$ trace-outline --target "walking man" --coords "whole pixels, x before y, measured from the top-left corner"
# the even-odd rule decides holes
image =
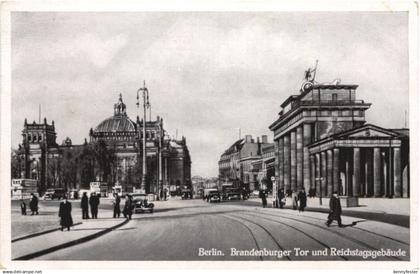
[[[85,193],[84,191],[83,194],[81,201],[82,215],[82,219],[89,219],[89,213],[88,215],[89,207],[89,202],[86,191]]]
[[[263,208],[266,208],[267,206],[267,199],[266,194],[264,190],[261,191],[261,196]]]
[[[59,212],[59,217],[61,218],[60,222],[61,228],[61,232],[66,227],[69,232],[70,228],[73,224],[73,222],[71,214],[72,207],[70,202],[68,201],[66,196],[64,196],[64,201],[60,203]]]
[[[284,189],[279,189],[278,194],[279,207],[282,209],[285,204],[285,196]]]
[[[338,226],[341,227],[343,227],[341,220],[341,216],[342,210],[340,200],[338,196],[338,193],[335,191],[332,196],[329,203],[329,207],[330,209],[327,222],[326,223],[327,226],[329,227],[331,223],[335,220],[338,222]]]
[[[98,212],[99,198],[95,192],[93,192],[90,197],[89,202],[91,209],[92,220],[93,219],[97,219]]]
[[[131,196],[128,195],[128,193],[125,197],[125,203],[123,213],[124,217],[129,219],[130,220],[131,220],[132,212],[132,203]]]
[[[121,211],[120,210],[120,198],[118,194],[118,193],[115,194],[114,203],[113,201],[114,205],[114,209],[113,218],[117,218],[118,217],[119,219]]]
[[[31,192],[31,196],[32,196],[29,204],[31,212],[32,212],[31,215],[35,215],[34,214],[38,215],[38,199],[33,192],[32,194]]]
[[[298,195],[299,205],[299,212],[303,212],[307,204],[307,196],[304,188],[302,189],[301,190]]]

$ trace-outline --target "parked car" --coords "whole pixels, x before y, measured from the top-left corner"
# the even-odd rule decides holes
[[[143,213],[147,212],[149,213],[153,213],[154,209],[154,203],[150,203],[149,204],[148,199],[146,194],[142,194],[134,193],[135,194],[131,194],[133,201],[134,206],[133,213]]]
[[[60,200],[60,199],[64,198],[65,194],[66,194],[64,189],[60,188],[55,188],[57,189],[47,189],[47,190],[43,197],[44,200],[49,199],[53,200],[56,199]]]

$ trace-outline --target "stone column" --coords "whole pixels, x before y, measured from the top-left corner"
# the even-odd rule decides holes
[[[382,152],[381,158],[382,166],[382,173],[384,185],[384,193],[383,193],[385,197],[389,197],[392,196],[392,192],[391,190],[389,177],[388,168],[388,164],[387,160],[388,158],[386,152]]]
[[[340,176],[339,164],[340,162],[340,152],[338,148],[334,148],[333,151],[333,192],[335,191],[339,192]]]
[[[327,197],[327,165],[326,156],[326,152],[321,152],[321,175],[322,179],[321,183],[322,193],[322,197]]]
[[[319,180],[321,176],[321,159],[320,153],[316,153],[315,158],[315,180],[316,194],[317,196],[321,196],[321,181]]]
[[[402,197],[402,193],[401,188],[402,190],[401,177],[401,157],[400,148],[398,147],[394,147],[396,148],[393,148],[393,175],[394,193],[394,197]]]
[[[373,194],[373,158],[372,149],[365,149],[366,156],[365,169],[365,178],[366,180],[365,185],[366,189],[365,193],[366,197],[371,197]]]
[[[296,179],[297,179],[296,159],[296,133],[295,131],[291,131],[290,134],[290,169],[291,167],[290,174],[291,188],[294,193],[297,189],[297,183]]]
[[[327,153],[327,197],[331,197],[332,196],[333,188],[333,152],[332,150],[328,150]]]
[[[284,166],[283,168],[284,160],[284,142],[283,137],[281,137],[278,142],[278,159],[279,177],[279,187],[280,189],[284,188]]]
[[[353,149],[353,172],[352,189],[352,193],[353,197],[359,197],[360,193],[361,176],[360,163],[360,148],[356,147],[354,148]]]
[[[376,148],[375,146],[373,154],[374,152],[373,159],[374,157],[373,166],[373,171],[374,191],[374,195],[375,197],[379,197],[382,196],[381,189],[381,161],[380,148]]]
[[[303,127],[303,185],[307,192],[310,189],[311,185],[311,165],[308,146],[310,144],[311,140],[311,125],[309,124],[304,124]]]
[[[345,184],[343,188],[343,195],[349,196],[350,195],[349,191],[351,190],[350,188],[351,184],[350,171],[350,164],[348,159],[346,157],[345,164]]]
[[[310,184],[307,190],[308,192],[309,190],[310,189],[315,189],[315,177],[316,179],[315,170],[315,164],[316,166],[315,160],[316,160],[314,155],[311,155],[310,158],[310,167],[311,165],[310,172]]]
[[[279,144],[278,140],[274,140],[274,160],[275,158],[274,164],[275,174],[277,186],[278,187],[279,169]],[[274,187],[273,188],[274,190]]]
[[[297,188],[298,190],[303,188],[303,142],[302,131],[302,127],[299,126],[296,130],[296,169],[297,175],[296,173]]]
[[[290,189],[291,185],[290,184],[290,168],[291,170],[290,163],[290,136],[288,135],[286,135],[283,137],[284,141],[284,160],[283,164],[284,172],[284,186],[285,192]]]

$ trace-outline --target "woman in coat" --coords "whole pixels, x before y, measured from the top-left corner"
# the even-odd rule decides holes
[[[30,214],[33,215],[34,215],[34,212],[37,216],[38,214],[38,198],[33,194],[35,193],[31,193],[31,197],[32,195],[29,205],[30,209],[32,213]]]
[[[59,214],[60,220],[61,230],[62,232],[65,226],[69,232],[70,228],[73,224],[73,220],[71,214],[72,207],[70,202],[68,201],[66,195],[64,198],[64,201],[60,203]]]

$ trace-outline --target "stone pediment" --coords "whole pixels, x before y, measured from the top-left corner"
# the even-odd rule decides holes
[[[338,136],[336,137],[343,138],[388,138],[399,137],[398,133],[394,132],[390,130],[379,127],[372,125],[368,125],[362,126],[362,127],[338,134]]]

